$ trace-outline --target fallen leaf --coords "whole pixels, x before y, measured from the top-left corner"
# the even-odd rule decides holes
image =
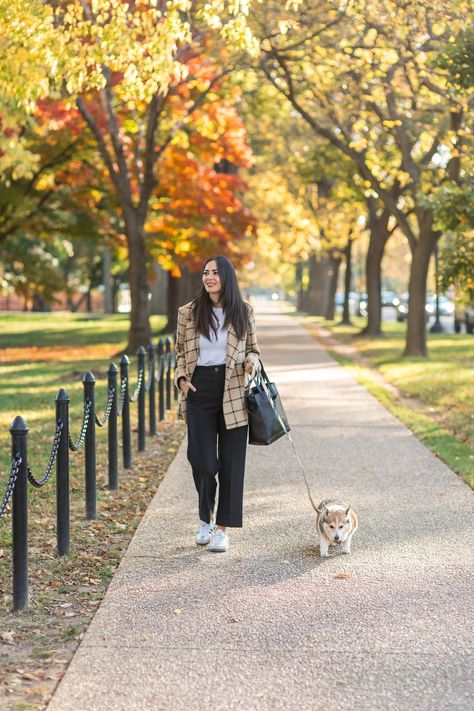
[[[14,638],[15,634],[14,631],[5,631],[7,632],[2,632],[0,633],[0,637],[5,643],[10,644],[14,644]]]
[[[4,549],[2,549],[4,548],[0,549],[0,557],[3,557],[4,555]]]
[[[333,576],[337,579],[349,579],[353,576],[349,573],[341,572]]]

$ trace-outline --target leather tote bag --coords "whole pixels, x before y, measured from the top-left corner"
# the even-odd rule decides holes
[[[288,420],[275,384],[269,380],[261,362],[259,367],[247,386],[246,401],[249,423],[249,444],[260,445],[269,445],[290,431]]]

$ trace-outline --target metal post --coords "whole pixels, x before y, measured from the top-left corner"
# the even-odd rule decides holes
[[[22,610],[28,603],[28,516],[27,493],[27,438],[29,429],[22,416],[16,416],[10,428],[13,459],[19,452],[23,458],[19,467],[16,481],[12,496],[13,568],[13,611]]]
[[[165,415],[164,383],[164,352],[163,354],[164,346],[163,340],[164,339],[160,338],[157,345],[158,361],[158,373],[159,395],[159,421],[163,420]]]
[[[115,491],[118,487],[118,439],[117,416],[117,405],[118,401],[117,394],[117,379],[118,371],[117,367],[114,363],[110,363],[108,370],[108,392],[113,388],[114,394],[108,422],[108,488]]]
[[[444,331],[443,327],[440,320],[439,301],[439,275],[438,252],[438,244],[436,244],[434,248],[435,279],[435,320],[433,324],[430,329],[430,333],[440,333]]]
[[[95,427],[95,379],[92,372],[88,371],[83,375],[84,397],[84,403],[90,402],[89,418],[86,431],[85,442],[85,483],[86,505],[86,519],[96,519],[96,450]]]
[[[146,403],[145,380],[145,367],[146,351],[144,347],[141,345],[137,352],[138,365],[137,366],[138,381],[140,384],[140,374],[142,374],[141,383],[139,387],[138,398],[138,451],[145,451],[145,430],[146,426],[145,417]]]
[[[56,464],[56,492],[57,536],[57,549],[59,557],[69,554],[70,548],[70,515],[69,492],[69,405],[70,399],[65,389],[61,388],[56,397],[56,423],[62,419],[63,425],[58,450]]]
[[[125,383],[122,393],[123,400],[122,417],[122,436],[123,458],[123,467],[126,469],[132,469],[131,444],[130,415],[129,386],[129,376],[128,371],[130,362],[128,357],[123,355],[120,362],[121,384]]]
[[[154,355],[155,351],[153,343],[151,341],[148,346],[149,384],[149,434],[153,436],[157,434],[156,425],[156,399],[155,376],[155,362]]]
[[[165,341],[166,359],[166,409],[169,410],[171,409],[171,384],[172,386],[171,377],[171,371],[172,367],[171,360],[171,340],[168,336]]]

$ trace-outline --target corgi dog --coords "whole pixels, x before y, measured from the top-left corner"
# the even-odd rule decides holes
[[[356,512],[349,506],[335,499],[325,499],[315,509],[317,513],[316,528],[319,537],[320,545],[320,553],[321,557],[329,557],[329,545],[341,545],[341,551],[346,554],[350,554],[351,539],[358,526],[358,518]]]

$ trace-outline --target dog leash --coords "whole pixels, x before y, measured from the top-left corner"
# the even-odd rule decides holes
[[[312,506],[316,513],[320,513],[320,511],[314,502],[312,497],[311,492],[306,474],[305,468],[298,453],[292,438],[289,432],[286,428],[281,416],[274,410],[277,415],[279,421],[289,440],[296,458],[299,463],[304,479],[307,490],[309,500]]]
[[[290,433],[280,415],[276,409],[272,397],[267,393],[268,399],[283,429],[289,440],[296,458],[301,468],[307,491],[309,500],[313,509],[314,509],[316,513],[320,513],[320,509],[316,505],[313,500],[304,465],[298,453]],[[262,369],[260,361],[259,361],[258,365],[254,364],[249,382],[245,388],[248,388],[257,375]],[[265,382],[262,382],[264,388],[267,390]]]

